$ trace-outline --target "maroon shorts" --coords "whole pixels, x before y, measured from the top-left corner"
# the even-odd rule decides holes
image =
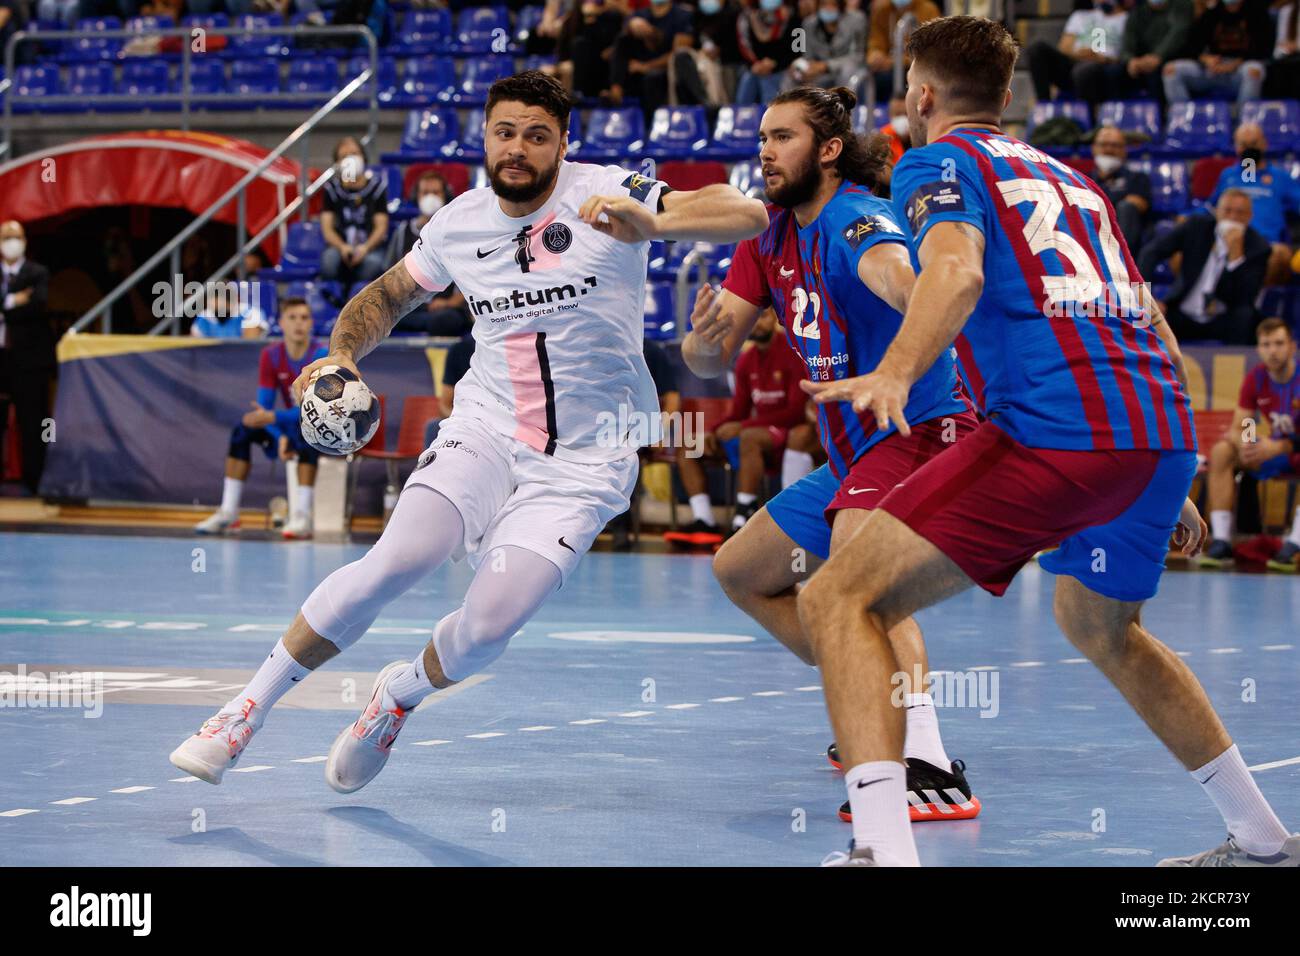
[[[883,499],[879,506],[937,547],[981,587],[997,596],[1005,592],[1015,574],[1037,552],[1060,544],[1079,568],[1050,568],[1056,573],[1070,573],[1100,592],[1122,599],[1142,599],[1154,592],[1169,535],[1191,476],[1183,459],[1194,461],[1193,453],[1143,450],[1083,451],[1028,448],[1015,441],[993,421],[986,421],[946,453],[933,459]],[[1109,574],[1092,579],[1086,565],[1094,544],[1081,533],[1088,529],[1113,555]],[[1081,548],[1065,547],[1077,540]]]
[[[828,523],[833,523],[835,511],[843,509],[874,509],[897,486],[933,458],[953,446],[976,429],[980,422],[974,414],[966,412],[929,420],[913,425],[909,436],[893,433],[863,453],[852,466],[824,513]]]

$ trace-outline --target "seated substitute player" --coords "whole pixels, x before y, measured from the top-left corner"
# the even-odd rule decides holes
[[[721,544],[723,537],[713,518],[705,466],[729,457],[738,473],[736,479],[737,492],[733,531],[740,528],[758,510],[758,497],[768,465],[781,462],[790,429],[805,422],[806,397],[798,383],[807,375],[801,358],[783,345],[772,345],[778,319],[770,308],[760,315],[748,337],[751,345],[742,351],[735,367],[735,386],[730,409],[714,430],[704,435],[704,454],[698,457],[678,455],[678,468],[695,520],[683,530],[664,533],[667,541],[702,546]]]
[[[258,399],[231,432],[221,504],[216,512],[194,527],[195,532],[202,535],[237,533],[240,529],[240,504],[244,482],[250,470],[251,446],[257,444],[273,460],[277,455],[289,465],[296,459],[298,481],[295,501],[290,502],[290,520],[281,533],[285,539],[310,539],[312,532],[312,503],[318,454],[302,437],[299,425],[299,409],[289,389],[307,364],[327,354],[325,344],[312,341],[313,318],[308,303],[300,297],[287,297],[280,302],[280,324],[284,341],[267,345],[260,353]],[[273,411],[277,394],[282,398],[284,408]]]
[[[900,324],[915,278],[904,235],[888,201],[874,196],[889,165],[887,146],[879,136],[868,142],[854,135],[850,120],[856,97],[847,89],[800,88],[776,96],[760,123],[760,150],[771,224],[761,236],[739,244],[721,292],[701,288],[682,356],[702,378],[722,374],[760,310],[772,304],[785,321],[787,341],[814,381],[834,382],[872,369]],[[811,666],[818,662],[798,619],[795,586],[855,533],[883,497],[919,466],[976,426],[968,401],[961,392],[953,356],[945,353],[912,388],[907,408],[919,425],[910,436],[879,428],[870,414],[858,414],[847,402],[818,405],[820,432],[829,463],[782,491],[720,550],[714,561],[715,574],[730,599]],[[911,619],[900,621],[890,634],[905,682],[899,689],[906,716],[907,795],[899,800],[913,820],[968,819],[981,808],[965,780],[963,763],[950,761],[942,745],[932,696],[911,682],[929,671],[920,628]],[[840,816],[848,821],[852,809],[845,803]],[[828,757],[840,767],[834,744]]]
[[[454,411],[411,475],[382,537],[362,558],[335,571],[318,586],[250,683],[170,756],[176,766],[214,784],[238,758],[274,703],[298,680],[361,638],[386,605],[454,555],[468,554],[477,570],[462,603],[432,626],[432,639],[414,661],[396,661],[380,671],[361,716],[338,735],[325,766],[327,783],[343,793],[360,789],[381,770],[404,723],[423,698],[488,667],[574,568],[610,518],[626,509],[638,472],[637,446],[657,439],[661,420],[654,386],[643,356],[643,306],[649,242],[654,239],[735,242],[758,234],[767,222],[763,206],[727,184],[680,192],[626,169],[565,161],[571,101],[558,81],[534,70],[494,82],[486,105],[485,164],[491,187],[469,190],[434,214],[408,256],[346,304],[335,325],[329,355],[305,368],[294,389],[327,364],[354,369],[411,309],[454,282],[474,312],[475,351],[469,371],[456,387]]]
[[[986,419],[948,452],[933,458],[887,495],[854,536],[832,555],[798,595],[798,611],[821,671],[830,716],[845,766],[855,836],[849,852],[827,858],[828,865],[918,865],[916,846],[903,808],[903,717],[891,703],[891,676],[899,667],[886,631],[900,620],[975,585],[999,596],[1034,553],[1060,545],[1039,564],[1057,576],[1054,615],[1068,639],[1105,674],[1217,805],[1230,832],[1226,843],[1197,856],[1163,861],[1168,866],[1300,864],[1300,836],[1291,837],[1270,808],[1190,668],[1141,625],[1141,605],[1155,594],[1171,536],[1189,555],[1197,552],[1206,528],[1186,496],[1196,465],[1194,428],[1175,342],[1131,258],[1106,195],[1082,174],[999,130],[1018,53],[1017,42],[1000,22],[961,16],[933,20],[911,33],[907,108],[914,146],[894,168],[894,209],[909,223],[918,276],[900,329],[875,371],[850,381],[806,386],[872,411],[877,421],[910,433],[906,405],[912,384],[957,339],[962,370]]]
[[[1300,371],[1297,367],[1296,344],[1291,330],[1282,319],[1274,317],[1263,320],[1257,328],[1257,346],[1260,362],[1244,378],[1235,411],[1227,432],[1211,447],[1207,474],[1209,518],[1211,542],[1199,563],[1218,568],[1233,560],[1232,531],[1236,500],[1235,472],[1247,468],[1260,481],[1300,472],[1300,449],[1297,445],[1296,421],[1300,419]],[[1295,572],[1300,554],[1300,509],[1298,505],[1288,537],[1268,566],[1275,571]],[[1259,437],[1243,423],[1252,418],[1268,425],[1268,437]]]

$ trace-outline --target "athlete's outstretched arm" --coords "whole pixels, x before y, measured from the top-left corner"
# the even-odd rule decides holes
[[[901,328],[874,372],[838,382],[804,382],[801,386],[819,402],[850,400],[857,411],[871,409],[881,430],[892,422],[904,436],[911,433],[903,413],[912,384],[922,376],[960,333],[983,292],[984,235],[975,227],[965,222],[939,222],[929,230],[917,254],[922,268],[914,286]]]
[[[753,328],[761,311],[759,307],[724,289],[716,291],[707,283],[700,287],[691,317],[692,330],[683,340],[681,352],[683,360],[692,373],[701,378],[715,378],[725,373],[730,367],[736,355]]]
[[[688,240],[729,243],[754,237],[767,228],[769,218],[763,201],[746,197],[731,185],[713,184],[697,190],[664,192],[662,199],[663,211],[657,213],[630,196],[595,195],[588,198],[579,209],[580,219],[598,231],[622,242],[635,243],[651,240]]]
[[[906,314],[909,300],[916,282],[916,276],[905,244],[894,242],[881,242],[873,246],[859,258],[857,272],[859,279],[874,293],[900,314]]]
[[[336,321],[330,341],[330,354],[307,365],[293,384],[294,397],[299,396],[316,369],[328,365],[339,365],[350,369],[359,376],[355,363],[369,353],[389,334],[396,323],[417,306],[432,298],[433,293],[422,288],[413,277],[403,261],[399,262],[365,287],[344,306]]]

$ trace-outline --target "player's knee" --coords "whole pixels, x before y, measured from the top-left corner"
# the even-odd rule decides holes
[[[1237,452],[1235,447],[1229,440],[1221,439],[1212,446],[1210,456],[1210,462],[1211,466],[1225,467],[1234,464],[1237,458]]]
[[[1054,615],[1059,628],[1075,648],[1091,661],[1096,662],[1121,653],[1126,643],[1129,620],[1102,619],[1095,613],[1095,609],[1081,600],[1078,592],[1070,588],[1058,586],[1054,598]]]
[[[463,608],[454,625],[449,628],[440,627],[435,631],[434,644],[444,676],[455,681],[461,681],[487,667],[504,652],[516,629],[513,623],[494,618],[490,615],[466,614]]]

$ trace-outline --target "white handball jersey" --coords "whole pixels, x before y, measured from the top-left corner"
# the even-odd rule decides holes
[[[579,220],[579,208],[592,195],[629,195],[654,209],[665,184],[622,168],[561,161],[555,188],[546,203],[528,217],[507,217],[490,187],[470,190],[436,212],[403,262],[421,288],[437,292],[455,283],[474,318],[475,349],[469,371],[456,387],[455,413],[475,416],[535,449],[567,461],[594,463],[615,460],[660,437],[659,401],[643,353],[643,315],[649,243],[626,244],[602,234]]]

